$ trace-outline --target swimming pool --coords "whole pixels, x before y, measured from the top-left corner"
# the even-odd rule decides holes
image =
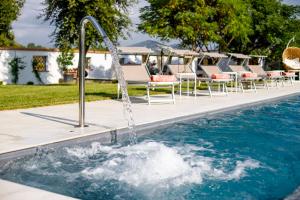
[[[281,199],[292,193],[300,184],[300,97],[294,97],[287,100],[254,107],[238,111],[234,111],[219,115],[176,124],[154,130],[149,134],[140,136],[138,144],[131,146],[125,141],[119,144],[105,146],[97,142],[58,148],[53,150],[40,151],[35,155],[26,156],[17,160],[10,161],[1,166],[0,178],[40,188],[54,192],[83,199]]]

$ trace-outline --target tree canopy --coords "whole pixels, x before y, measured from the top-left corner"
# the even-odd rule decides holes
[[[0,46],[12,46],[16,44],[14,40],[14,34],[13,34],[11,25],[13,21],[17,19],[17,18],[20,14],[21,8],[23,7],[24,1],[25,0],[1,0],[0,3],[0,11],[1,9],[0,18]]]
[[[182,45],[194,48],[199,47],[203,49],[208,49],[208,45],[212,43],[217,43],[223,49],[230,45],[233,40],[239,40],[245,42],[249,41],[247,35],[251,32],[250,25],[251,20],[247,9],[249,5],[242,0],[197,0],[193,1],[187,0],[147,0],[151,4],[141,9],[141,23],[138,29],[151,35],[159,37],[165,40],[168,39],[179,39]]]
[[[43,45],[36,44],[32,42],[28,43],[26,47],[29,48],[47,48],[42,46]]]
[[[78,47],[79,31],[79,27],[81,19],[88,15],[95,17],[106,32],[109,37],[113,42],[117,41],[118,37],[126,37],[126,33],[123,31],[130,25],[130,20],[128,17],[128,7],[136,0],[76,0],[78,1],[70,0],[44,0],[44,5],[46,6],[41,17],[46,21],[50,20],[50,23],[56,27],[52,35],[54,37],[54,41],[57,47],[66,49],[66,46],[71,47]],[[102,38],[100,38],[95,30],[89,25],[87,25],[86,34],[86,51],[90,47],[97,48],[101,47]]]
[[[149,5],[141,9],[141,22],[139,25],[139,30],[164,40],[175,39],[179,40],[182,46],[195,49],[199,46],[203,51],[212,50],[227,51],[247,53],[262,53],[273,58],[281,59],[281,54],[290,38],[294,35],[300,35],[300,31],[299,6],[287,5],[278,0],[197,0],[193,1],[185,0],[148,0]]]
[[[251,4],[251,17],[252,21],[251,26],[253,33],[248,36],[251,42],[246,44],[245,46],[238,45],[237,42],[233,42],[233,46],[239,47],[235,50],[242,52],[250,54],[264,54],[269,56],[269,60],[279,63],[280,65],[281,55],[286,46],[288,42],[293,36],[297,35],[297,42],[291,45],[300,45],[299,40],[300,42],[300,7],[298,6],[288,5],[284,4],[280,1],[276,0],[266,0],[262,1],[258,0],[248,0]]]

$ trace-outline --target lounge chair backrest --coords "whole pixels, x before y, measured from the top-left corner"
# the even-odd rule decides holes
[[[248,71],[241,65],[229,65],[229,68],[234,72],[241,72]]]
[[[126,81],[139,82],[148,82],[150,79],[150,77],[146,68],[144,65],[122,65],[122,68],[124,73],[124,77]]]
[[[179,73],[194,73],[189,66],[181,64],[169,64],[168,66],[169,72],[173,75],[175,75]]]
[[[207,77],[210,77],[214,74],[221,74],[222,72],[218,66],[210,65],[212,66],[208,65],[201,65],[201,67]]]
[[[248,65],[248,69],[249,68],[251,72],[255,73],[259,76],[266,76],[267,75],[262,66],[258,65]]]

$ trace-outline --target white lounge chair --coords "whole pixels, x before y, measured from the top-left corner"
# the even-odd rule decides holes
[[[254,82],[261,80],[261,78],[257,76],[259,75],[245,69],[243,65],[247,63],[247,61],[252,57],[243,54],[233,53],[228,53],[229,55],[229,59],[227,63],[228,64],[228,68],[233,72],[236,72],[238,75],[238,79],[239,85],[243,93],[245,91],[244,88],[243,84],[247,83],[250,84],[250,88],[257,92],[256,87],[256,83]],[[233,58],[234,58],[241,61],[241,63],[240,64],[236,64],[234,65],[229,63],[231,62]]]
[[[171,102],[175,104],[175,95],[174,91],[175,89],[175,85],[178,85],[178,80],[177,82],[176,77],[165,76],[161,75],[160,76],[159,78],[155,78],[151,80],[151,77],[146,65],[148,59],[143,63],[139,64],[121,64],[124,75],[125,81],[126,79],[127,84],[141,85],[145,86],[147,90],[147,94],[148,104],[150,105],[151,103],[158,102]],[[142,53],[148,53],[148,57],[152,51],[150,49],[144,48],[133,48],[135,47],[125,48],[119,47],[118,50],[119,50],[119,54],[126,55],[138,55]],[[152,98],[150,95],[150,90],[157,88],[170,88],[171,90],[171,94],[170,98],[162,98],[158,99],[156,98]],[[118,83],[118,97],[119,99],[120,91],[120,87]]]
[[[233,78],[231,78],[230,74],[226,73],[222,73],[224,72],[218,67],[218,65],[222,58],[227,58],[227,56],[223,54],[217,53],[201,52],[200,54],[201,58],[198,63],[198,65],[200,68],[202,74],[201,76],[203,77],[198,77],[197,80],[199,80],[199,83],[204,82],[208,83],[207,84],[210,97],[211,97],[215,94],[212,93],[212,85],[216,82],[219,86],[222,85],[222,92],[227,95],[228,95],[228,91],[227,84],[233,81]],[[202,61],[206,58],[213,58],[218,60],[216,64],[214,65],[206,65],[202,64]]]
[[[199,55],[198,53],[190,50],[180,49],[174,49],[170,47],[165,47],[161,49],[166,56],[167,54],[167,58],[165,62],[162,70],[164,74],[166,74],[175,75],[179,80],[179,91],[181,97],[182,93],[182,85],[185,80],[187,83],[187,90],[186,92],[188,96],[190,93],[189,87],[190,81],[194,81],[194,86],[193,93],[195,97],[197,96],[196,92],[197,86],[197,77],[196,73],[192,70],[192,63],[196,57],[200,56]],[[178,59],[178,63],[176,64],[172,64],[172,58],[174,58],[175,57],[179,58]],[[180,64],[179,63],[179,59],[183,59],[184,63]]]

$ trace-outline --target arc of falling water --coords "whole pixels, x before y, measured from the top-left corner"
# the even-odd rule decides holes
[[[127,90],[127,85],[124,76],[123,71],[119,62],[119,59],[116,47],[114,45],[108,37],[106,33],[93,16],[86,16],[81,20],[80,27],[80,34],[79,55],[80,53],[79,62],[79,91],[80,95],[79,106],[79,127],[85,127],[85,68],[84,70],[85,62],[85,26],[89,21],[103,38],[103,40],[110,52],[112,57],[112,65],[114,69],[119,83],[121,88],[122,94],[122,98],[124,113],[126,119],[128,123],[128,127],[130,132],[129,137],[131,143],[136,143],[137,141],[135,129],[135,125],[133,115],[132,106]]]

